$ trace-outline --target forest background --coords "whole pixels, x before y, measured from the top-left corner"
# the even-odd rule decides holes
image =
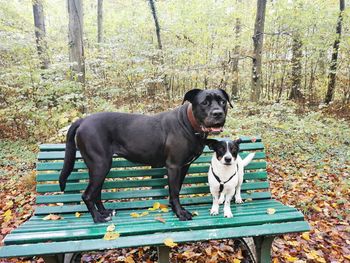
[[[271,186],[274,197],[286,204],[295,205],[305,213],[313,229],[307,236],[295,235],[280,237],[274,244],[274,259],[281,262],[290,262],[312,260],[322,262],[344,262],[350,259],[349,193],[350,112],[350,7],[344,0],[283,0],[277,1],[209,0],[172,0],[145,1],[139,0],[83,1],[81,13],[75,10],[79,17],[82,47],[74,59],[74,41],[69,34],[71,16],[67,10],[69,3],[82,3],[77,0],[52,0],[40,1],[20,0],[8,1],[0,0],[0,121],[1,239],[31,214],[35,195],[33,190],[35,158],[38,144],[44,142],[62,142],[69,124],[78,118],[98,111],[122,111],[144,113],[156,113],[179,105],[185,92],[193,88],[223,88],[230,94],[236,105],[230,112],[224,136],[262,135],[268,151]],[[41,8],[46,31],[34,29],[33,5]],[[12,210],[12,217],[2,217],[7,210]],[[181,260],[181,248],[174,256]],[[192,246],[193,253],[198,252],[198,246]],[[83,68],[77,67],[82,60]],[[99,255],[92,259],[104,257]]]

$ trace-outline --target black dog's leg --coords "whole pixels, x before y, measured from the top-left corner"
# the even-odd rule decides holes
[[[192,217],[191,213],[182,207],[179,200],[179,195],[183,181],[187,172],[189,166],[185,166],[187,167],[179,168],[167,168],[168,172],[169,194],[169,201],[173,211],[181,221],[191,220],[193,218]]]
[[[86,163],[89,168],[89,177],[90,177],[88,186],[82,196],[82,200],[83,199],[89,211],[90,212],[95,223],[104,222],[111,220],[108,215],[103,214],[99,212],[96,208],[101,208],[100,204],[104,209],[101,199],[101,194],[102,186],[106,176],[110,169],[110,164],[112,157],[106,157],[93,162],[85,160]]]
[[[96,201],[96,206],[100,214],[104,216],[104,217],[108,217],[112,216],[113,212],[113,210],[111,209],[106,209],[103,204],[101,198],[102,200],[101,196],[102,186],[101,184],[101,189],[97,192],[99,193]]]

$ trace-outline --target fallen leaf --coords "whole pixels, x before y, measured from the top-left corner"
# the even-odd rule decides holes
[[[161,208],[161,211],[165,213],[169,212],[168,208]]]
[[[192,214],[192,216],[198,216],[199,215],[198,211],[194,211],[190,214]]]
[[[275,214],[276,210],[273,208],[267,208],[267,214],[271,215],[274,214]]]
[[[158,202],[156,202],[154,203],[152,208],[148,208],[148,210],[153,211],[158,210],[160,207],[160,203]]]
[[[110,231],[112,232],[106,232],[103,238],[105,240],[114,240],[120,237],[120,234],[119,233],[115,231]]]
[[[12,217],[12,211],[10,210],[8,210],[3,214],[4,218],[4,222],[8,222],[11,221]]]
[[[155,220],[159,221],[163,223],[165,223],[166,222],[164,218],[160,217],[155,217]]]
[[[111,232],[115,230],[115,225],[114,224],[110,224],[107,228],[107,232]]]
[[[164,239],[164,241],[163,241],[166,246],[173,248],[173,247],[177,246],[177,242],[176,244],[171,238],[166,238],[168,239]]]
[[[75,215],[75,217],[79,218],[79,216],[80,218],[82,214],[78,212],[76,212]]]
[[[160,204],[159,208],[161,209],[163,208],[167,208],[169,207],[165,204]]]
[[[232,261],[235,263],[240,263],[242,261],[240,259],[236,259],[236,258]]]
[[[146,211],[144,212],[143,212],[139,215],[141,216],[145,216],[149,214],[150,213]]]
[[[52,220],[57,221],[55,220],[65,219],[59,215],[51,214],[48,215],[43,218],[43,220]]]
[[[309,241],[310,239],[310,237],[309,232],[305,232],[302,234],[302,238],[305,240]]]
[[[140,217],[140,214],[139,214],[135,212],[131,213],[130,212],[130,216],[135,218]]]
[[[132,256],[131,255],[127,257],[126,257],[124,261],[124,262],[131,263],[135,263],[135,262]]]

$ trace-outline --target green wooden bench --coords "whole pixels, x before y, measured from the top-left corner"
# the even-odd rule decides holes
[[[209,212],[212,200],[207,183],[207,174],[212,154],[206,147],[204,152],[191,166],[181,191],[181,202],[189,210],[198,214],[190,221],[179,221],[172,212],[149,211],[155,202],[168,205],[168,192],[165,168],[151,168],[122,159],[115,158],[110,172],[105,182],[102,197],[106,202],[106,207],[118,210],[110,223],[94,224],[81,198],[81,192],[87,186],[88,174],[85,165],[78,152],[74,171],[69,178],[65,193],[60,192],[57,180],[63,163],[65,144],[45,144],[40,146],[37,167],[37,187],[36,210],[31,218],[5,237],[4,246],[0,248],[0,258],[41,255],[46,261],[59,262],[74,260],[73,254],[78,252],[130,247],[158,246],[159,262],[169,262],[169,249],[164,244],[164,239],[171,238],[176,243],[234,238],[253,237],[256,248],[256,254],[259,262],[269,262],[272,242],[275,236],[287,233],[308,231],[310,228],[302,213],[271,198],[267,176],[264,146],[259,137],[255,142],[244,136],[240,156],[244,156],[251,151],[256,151],[255,159],[247,166],[242,189],[242,198],[247,201],[243,204],[232,204],[233,218],[224,218],[221,206],[219,216],[210,216]],[[120,237],[114,240],[103,240],[107,226],[112,223],[116,224],[116,231],[120,233]],[[42,219],[49,214],[57,214],[64,218],[56,221]],[[146,211],[150,214],[136,218],[129,216],[133,212],[141,213]],[[275,208],[275,214],[267,214],[267,208]],[[160,215],[166,222],[160,222],[154,218]],[[82,213],[80,217],[76,217],[76,212]]]

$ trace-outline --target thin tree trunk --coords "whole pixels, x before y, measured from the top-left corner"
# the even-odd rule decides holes
[[[266,6],[266,0],[257,0],[257,11],[255,23],[253,40],[254,50],[253,56],[252,77],[252,81],[251,100],[256,102],[259,101],[262,87],[262,53],[264,33],[265,16]]]
[[[99,43],[103,42],[103,0],[98,0],[97,15],[97,24],[98,28],[97,37],[97,42]]]
[[[161,51],[162,48],[162,45],[160,33],[160,28],[156,11],[155,5],[153,0],[149,0],[149,2],[152,13],[154,20],[156,30],[156,34],[158,43],[158,47]]]
[[[324,102],[328,104],[333,100],[336,82],[336,78],[338,54],[341,36],[342,27],[343,13],[343,12],[345,8],[345,0],[340,0],[339,2],[340,10],[337,23],[336,29],[336,33],[337,35],[333,45],[333,49],[330,67],[329,69],[328,80],[328,86],[327,91]]]
[[[72,78],[76,79],[80,82],[85,83],[85,67],[84,56],[83,33],[83,23],[82,0],[68,0],[69,25],[69,58],[72,65],[71,67],[72,71]]]
[[[239,59],[240,41],[239,41],[241,30],[241,22],[240,18],[236,18],[235,31],[235,38],[236,44],[234,48],[234,55],[232,63],[232,72],[233,76],[232,85],[232,97],[234,98],[238,97],[238,92],[239,94],[238,88],[239,70],[238,72]]]
[[[47,52],[47,43],[45,37],[46,37],[45,20],[44,12],[43,7],[42,0],[33,0],[33,12],[35,29],[36,45],[39,58],[41,62],[41,69],[47,69],[49,65],[49,60]]]
[[[291,78],[292,84],[291,90],[289,95],[289,99],[292,100],[298,100],[302,98],[303,98],[302,91],[301,93],[302,64],[301,65],[302,59],[302,42],[298,33],[297,33],[293,36],[292,43],[292,58],[291,62],[292,68]]]

